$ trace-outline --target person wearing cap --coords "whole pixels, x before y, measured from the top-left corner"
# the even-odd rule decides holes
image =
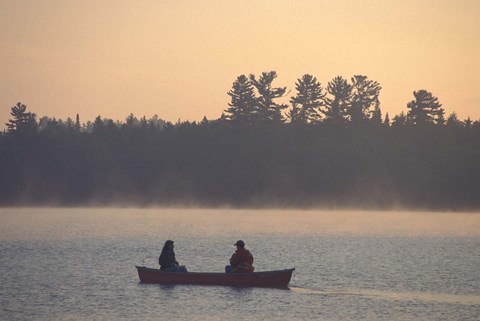
[[[230,265],[225,266],[225,271],[228,273],[246,273],[254,271],[253,262],[254,260],[252,254],[245,248],[245,244],[242,240],[238,240],[234,245],[237,249],[230,259]]]
[[[160,270],[166,272],[187,272],[187,270],[185,266],[180,266],[178,262],[176,261],[174,249],[174,242],[171,240],[167,240],[164,245],[161,253],[159,257],[159,260]]]

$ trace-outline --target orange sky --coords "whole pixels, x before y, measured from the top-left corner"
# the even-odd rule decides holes
[[[480,0],[350,0],[243,1],[131,0],[0,0],[0,127],[8,120],[11,107],[20,100],[39,116],[49,116],[63,119],[80,114],[81,121],[93,120],[97,115],[122,120],[131,112],[138,116],[157,116],[166,120],[200,120],[205,115],[210,119],[219,117],[229,100],[226,93],[238,75],[276,70],[279,76],[275,85],[287,86],[294,94],[294,82],[305,73],[313,74],[324,85],[336,75],[347,77],[362,73],[382,84],[381,109],[392,116],[406,110],[406,103],[412,99],[413,90],[428,89],[443,103],[447,115],[456,110],[460,118],[480,119]]]

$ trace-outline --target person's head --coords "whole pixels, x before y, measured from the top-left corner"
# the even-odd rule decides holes
[[[171,240],[167,240],[164,245],[163,250],[162,248],[162,252],[166,250],[169,250],[174,248],[174,242]]]
[[[243,248],[245,247],[245,243],[241,240],[238,240],[234,245],[238,247],[236,248]]]

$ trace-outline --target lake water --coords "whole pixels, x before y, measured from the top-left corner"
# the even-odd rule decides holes
[[[337,320],[480,320],[480,213],[432,213],[338,211],[161,209],[0,209],[0,320]],[[157,267],[157,257],[166,239],[174,239],[177,260],[191,271],[222,272],[234,250],[233,242],[242,238],[254,255],[256,271],[296,267],[289,290],[273,289],[194,286],[166,286],[140,283],[134,265]]]

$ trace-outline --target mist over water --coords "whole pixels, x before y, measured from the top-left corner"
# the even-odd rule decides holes
[[[0,292],[0,315],[6,320],[149,320],[167,319],[188,320],[258,319],[287,320],[478,320],[480,306],[480,214],[470,213],[331,211],[195,209],[43,209],[0,209],[0,265],[2,272]],[[262,289],[241,289],[222,287],[148,285],[139,283],[134,265],[157,266],[158,255],[165,239],[175,239],[177,259],[191,271],[206,271],[221,272],[234,250],[233,243],[242,238],[254,255],[256,271],[295,267],[296,271],[290,284],[290,290]]]
[[[202,236],[228,236],[241,231],[243,235],[276,234],[294,236],[335,236],[348,235],[389,237],[400,236],[480,237],[480,213],[423,212],[391,211],[366,211],[282,210],[214,209],[136,209],[106,208],[90,209],[20,208],[18,209],[0,209],[0,240],[33,239],[54,238],[52,239],[95,237],[137,237],[152,229],[170,235],[173,239],[179,230],[185,236],[195,237]]]

